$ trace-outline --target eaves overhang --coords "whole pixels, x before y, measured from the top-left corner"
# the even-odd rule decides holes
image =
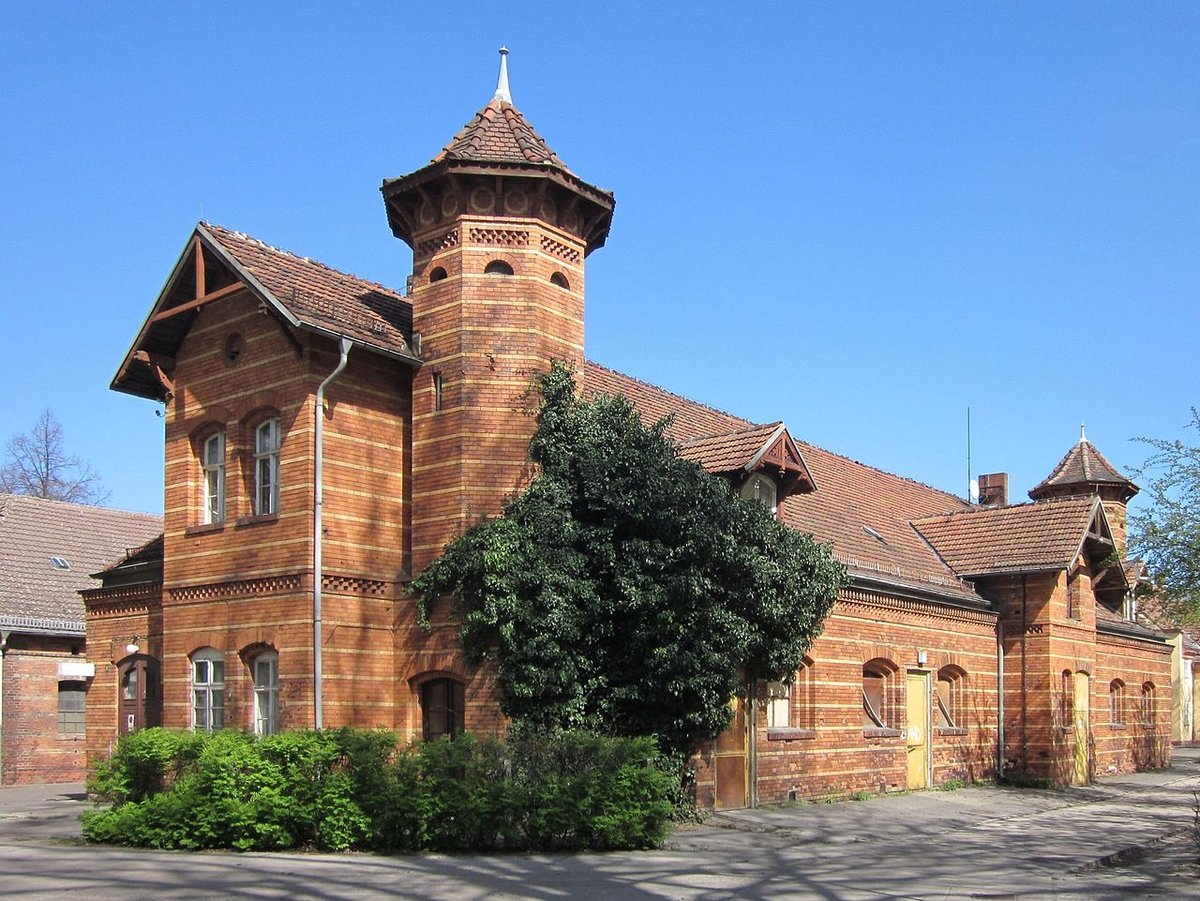
[[[1096,623],[1097,632],[1166,646],[1169,642],[1169,636],[1156,630],[1152,630],[1134,623],[1117,622],[1098,619]]]

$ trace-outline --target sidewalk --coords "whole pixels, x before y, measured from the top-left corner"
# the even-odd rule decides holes
[[[985,786],[843,802],[728,812],[712,815],[703,825],[677,830],[659,851],[603,854],[483,855],[254,854],[166,852],[82,845],[77,816],[86,806],[80,785],[0,789],[0,895],[19,894],[24,900],[86,895],[90,901],[152,896],[161,901],[201,897],[482,899],[603,897],[608,901],[623,899],[813,898],[863,901],[978,898],[1089,901],[1124,898],[1200,898],[1200,849],[1193,840],[1193,792],[1200,790],[1200,749],[1176,749],[1174,766],[1164,771],[1107,778],[1092,786],[1060,792]]]

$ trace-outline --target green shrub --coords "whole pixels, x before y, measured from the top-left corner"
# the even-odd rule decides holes
[[[518,729],[505,741],[471,737],[399,746],[393,733],[343,729],[329,732],[298,731],[257,739],[231,731],[199,735],[147,729],[120,742],[111,760],[98,770],[91,784],[111,808],[88,811],[83,818],[83,833],[90,841],[158,848],[264,850],[291,848],[461,851],[641,848],[659,845],[668,829],[678,784],[676,763],[659,759],[653,738],[614,738],[579,732],[543,733]]]

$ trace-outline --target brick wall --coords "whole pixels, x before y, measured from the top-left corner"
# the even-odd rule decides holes
[[[952,779],[982,779],[994,776],[996,755],[995,698],[997,675],[994,613],[885,596],[851,588],[844,591],[809,654],[812,663],[790,695],[789,730],[767,728],[765,687],[760,686],[754,712],[758,801],[776,803],[795,798],[843,797],[851,793],[904,790],[907,784],[905,674],[910,671],[929,675],[931,725],[937,674],[944,667],[956,667],[964,673],[965,719],[952,730],[933,729],[929,739],[933,785]],[[863,664],[875,659],[887,659],[897,668],[888,685],[890,735],[863,725]],[[713,748],[709,745],[696,758],[698,803],[711,807],[714,797]],[[924,652],[925,664],[918,664],[918,652]]]
[[[4,653],[2,691],[3,719],[0,725],[0,784],[11,785],[83,781],[85,772],[86,740],[84,734],[60,734],[57,721],[59,676],[58,665],[63,660],[83,661],[83,637],[69,638],[16,634],[8,636],[8,650]]]

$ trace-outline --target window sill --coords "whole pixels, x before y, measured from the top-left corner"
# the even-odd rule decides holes
[[[863,729],[864,737],[871,738],[899,738],[902,734],[901,730],[888,727],[867,727]]]
[[[781,741],[810,740],[815,739],[817,734],[815,730],[811,729],[790,727],[768,727],[766,735],[768,741]]]
[[[968,733],[968,729],[961,727],[935,727],[934,732],[935,736],[966,736]]]
[[[223,531],[225,527],[225,522],[219,522],[217,523],[199,524],[186,527],[185,532],[185,536],[189,537]]]
[[[276,513],[264,514],[241,517],[237,519],[235,524],[237,528],[248,527],[263,524],[276,522],[280,516]]]

